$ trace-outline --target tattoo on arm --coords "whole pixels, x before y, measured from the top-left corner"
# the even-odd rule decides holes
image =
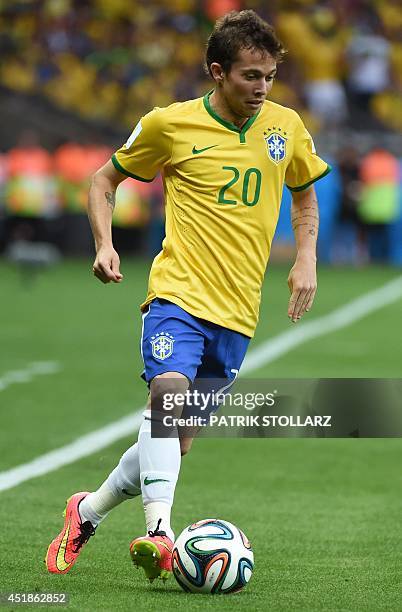
[[[115,207],[115,192],[105,192],[106,202],[107,206],[113,211]]]
[[[315,236],[317,232],[319,220],[317,204],[318,204],[317,200],[313,200],[312,203],[314,205],[304,206],[301,207],[296,210],[292,210],[291,217],[292,227],[294,231],[303,226],[307,226],[309,228],[308,235]]]

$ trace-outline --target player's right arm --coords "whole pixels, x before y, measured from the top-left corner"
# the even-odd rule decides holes
[[[112,282],[119,283],[123,277],[119,269],[119,256],[113,247],[111,225],[113,211],[115,204],[116,190],[119,184],[128,177],[145,182],[151,182],[163,166],[167,164],[171,158],[172,148],[172,129],[163,117],[162,109],[154,109],[138,122],[127,141],[112,157],[112,159],[93,175],[89,195],[89,201],[88,212],[94,238],[97,253],[93,268],[95,276],[105,283]]]
[[[112,236],[112,216],[115,204],[116,192],[118,185],[128,177],[116,169],[110,159],[106,164],[95,173],[92,177],[89,193],[88,210],[88,215],[95,243],[96,253],[96,257],[93,266],[93,271],[95,276],[104,283],[114,282],[119,283],[124,278],[119,269],[120,263],[118,254],[113,247]]]

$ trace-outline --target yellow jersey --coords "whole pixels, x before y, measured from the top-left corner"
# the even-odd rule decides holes
[[[166,213],[166,234],[161,251],[154,259],[150,273],[148,293],[142,309],[156,297],[172,301],[192,315],[252,337],[258,320],[262,283],[278,218],[284,184],[296,191],[304,189],[330,171],[330,167],[316,154],[312,140],[297,112],[266,100],[258,114],[249,118],[241,129],[217,115],[209,105],[210,92],[202,98],[173,104],[165,108],[155,108],[141,119],[126,142],[112,157],[113,165],[125,175],[144,181],[152,181],[160,170],[163,176]]]

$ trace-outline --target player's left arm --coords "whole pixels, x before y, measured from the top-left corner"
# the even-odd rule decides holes
[[[313,185],[302,191],[292,193],[291,219],[297,250],[296,260],[288,275],[288,284],[291,295],[288,308],[288,315],[292,322],[297,322],[305,312],[311,309],[317,289],[316,262],[316,247],[319,223],[318,203],[314,187]]]

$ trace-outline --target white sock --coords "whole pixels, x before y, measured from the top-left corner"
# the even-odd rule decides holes
[[[96,492],[91,493],[82,500],[79,506],[79,513],[83,522],[90,521],[95,528],[105,517],[111,509],[121,502],[115,496],[110,489],[106,480]]]
[[[151,421],[147,419],[142,423],[139,433],[138,441],[140,464],[141,487],[147,526],[147,530],[155,531],[159,519],[161,519],[159,530],[166,532],[167,536],[174,540],[174,534],[170,524],[170,513],[173,502],[175,488],[177,481],[181,463],[180,442],[178,437],[162,438],[151,438]]]
[[[144,509],[146,522],[147,532],[154,531],[158,528],[158,530],[166,532],[166,534],[174,543],[175,536],[173,531],[170,526],[171,505],[164,502],[151,502],[144,506]]]
[[[80,515],[83,521],[89,520],[95,527],[103,520],[112,509],[124,501],[140,495],[141,493],[138,443],[136,443],[123,454],[118,465],[112,472],[98,490],[88,495],[80,504],[79,509]]]
[[[141,494],[140,468],[139,449],[139,444],[137,442],[127,450],[122,456],[118,465],[109,476],[107,480],[110,488],[117,497],[121,498],[121,501],[137,496]]]

